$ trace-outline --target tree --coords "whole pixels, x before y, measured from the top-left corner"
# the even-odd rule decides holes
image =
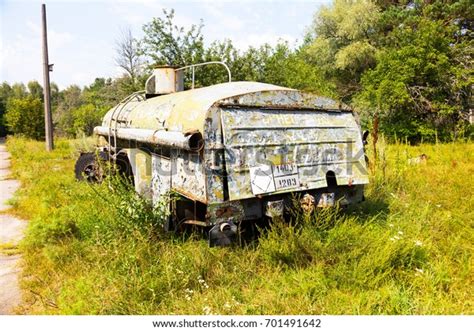
[[[143,28],[145,35],[142,41],[143,51],[153,62],[156,65],[163,65],[182,66],[191,64],[201,62],[204,52],[203,36],[201,32],[203,25],[202,21],[197,25],[193,25],[187,30],[183,27],[179,27],[173,23],[174,15],[174,10],[169,11],[163,10],[165,18],[154,18],[151,22],[144,25]]]
[[[25,98],[28,94],[28,92],[24,84],[22,83],[16,83],[11,86],[11,89],[9,97],[14,98]]]
[[[2,137],[6,136],[7,132],[7,127],[6,127],[4,115],[5,115],[7,101],[10,96],[12,89],[10,85],[6,82],[3,82],[0,86],[0,137]]]
[[[142,41],[143,52],[157,64],[163,64],[179,66],[212,61],[221,61],[227,64],[232,73],[232,80],[237,81],[255,81],[271,83],[325,93],[329,92],[331,86],[323,76],[320,70],[309,64],[303,52],[291,49],[283,40],[275,47],[265,44],[259,47],[250,47],[244,51],[239,50],[228,40],[212,42],[208,48],[204,47],[204,40],[201,30],[203,26],[202,20],[199,25],[193,25],[187,30],[174,24],[174,10],[169,11],[164,11],[165,18],[154,18],[152,22],[144,25],[145,36]],[[195,68],[195,87],[200,87],[222,82],[227,82],[228,77],[227,72],[222,66],[213,65]],[[190,88],[191,70],[185,72],[185,87]]]
[[[377,31],[376,27],[380,17],[380,10],[372,0],[335,0],[332,6],[327,7],[323,6],[316,14],[304,50],[307,61],[318,68],[326,78],[335,84],[337,92],[343,101],[350,102],[351,98],[360,88],[360,78],[363,72],[375,65],[375,60]]]
[[[58,105],[53,114],[54,122],[57,128],[56,133],[61,135],[74,137],[79,133],[91,134],[94,126],[99,125],[104,114],[126,96],[130,93],[122,88],[123,77],[113,80],[109,78],[96,78],[94,82],[82,90],[78,85],[72,85],[59,93],[59,98]]]
[[[234,68],[234,65],[239,57],[239,51],[234,46],[230,40],[227,39],[223,41],[214,41],[204,52],[203,62],[216,61],[222,61],[228,65],[233,75],[233,80],[244,80],[237,74],[243,74]],[[207,86],[218,83],[227,82],[228,80],[228,73],[221,65],[212,65],[210,66],[195,68],[196,87]]]
[[[121,31],[120,38],[115,43],[115,48],[116,52],[115,63],[125,71],[128,79],[122,79],[122,88],[126,89],[130,93],[136,91],[140,88],[139,83],[139,78],[143,73],[143,63],[140,52],[138,41],[133,36],[129,27]]]
[[[381,47],[376,56],[377,62],[375,68],[367,70],[362,76],[362,90],[356,97],[356,103],[362,114],[362,119],[369,123],[369,118],[375,114],[379,115],[382,131],[391,136],[403,136],[413,140],[441,138],[451,138],[465,130],[469,101],[472,97],[473,78],[472,73],[472,41],[469,37],[471,26],[465,16],[469,11],[464,1],[441,6],[440,0],[426,3],[416,2],[409,6],[391,6],[382,15],[380,31],[385,33],[378,39]],[[459,7],[467,9],[461,11]]]
[[[43,87],[35,80],[28,82],[28,84],[27,85],[29,94],[35,98],[39,98],[41,100],[45,99],[44,98],[43,91]]]
[[[95,108],[101,110],[107,110],[113,107],[129,94],[128,91],[124,90],[120,88],[120,78],[114,80],[110,78],[96,78],[94,82],[90,85],[84,88],[82,95],[84,102],[94,104]]]
[[[38,140],[44,138],[44,116],[43,105],[40,99],[30,95],[24,98],[10,98],[7,103],[5,118],[7,126],[12,133],[26,136],[26,137]]]
[[[101,111],[97,109],[93,104],[88,103],[77,108],[72,111],[73,117],[73,127],[72,127],[74,134],[84,134],[88,136],[92,135],[94,127],[100,124],[105,111]]]
[[[73,126],[74,120],[72,110],[79,107],[84,103],[82,95],[82,91],[80,87],[76,85],[71,85],[64,90],[60,92],[58,96],[57,107],[53,108],[53,122],[55,126],[55,134],[62,136],[73,136],[75,133]]]
[[[53,82],[50,83],[51,101],[51,105],[54,113],[54,109],[58,107],[59,101],[59,88],[57,84]]]

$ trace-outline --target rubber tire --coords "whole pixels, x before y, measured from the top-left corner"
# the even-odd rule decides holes
[[[89,152],[90,153],[82,153],[78,159],[75,164],[75,176],[77,180],[82,181],[86,181],[94,183],[99,183],[102,179],[102,175],[100,175],[100,163],[97,158],[98,156],[101,161],[107,161],[108,157],[106,153],[100,151],[98,154]],[[85,176],[85,174],[90,174],[89,176]]]

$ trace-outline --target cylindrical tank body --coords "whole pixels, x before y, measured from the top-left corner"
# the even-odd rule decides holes
[[[159,96],[144,100],[134,100],[118,105],[107,113],[100,128],[96,130],[104,142],[112,143],[114,152],[127,154],[133,172],[136,189],[156,203],[169,191],[177,192],[184,198],[177,201],[175,206],[176,220],[210,225],[224,221],[240,222],[278,213],[284,210],[293,196],[301,196],[306,209],[337,204],[350,204],[363,200],[363,186],[368,183],[368,177],[359,125],[350,109],[331,99],[269,84],[250,82],[232,82]],[[201,145],[194,144],[195,137],[202,137]],[[200,148],[187,148],[196,145]]]

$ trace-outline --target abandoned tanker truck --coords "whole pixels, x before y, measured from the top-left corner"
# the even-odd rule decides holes
[[[109,111],[105,116],[101,125],[93,130],[99,139],[99,154],[109,161],[115,161],[120,169],[132,178],[136,191],[156,203],[171,191],[180,196],[170,203],[171,215],[168,228],[175,229],[186,223],[210,229],[210,244],[230,242],[235,235],[238,225],[246,221],[252,222],[265,218],[283,217],[296,198],[306,210],[338,204],[347,205],[364,200],[363,189],[368,180],[361,131],[354,115],[348,107],[331,99],[301,92],[293,89],[256,82],[232,82],[228,67],[229,82],[200,88],[194,88],[194,65],[182,68],[157,67],[146,83],[146,91],[134,93]],[[97,175],[94,153],[81,154],[76,164],[76,176],[90,180]],[[192,70],[192,88],[184,91],[183,70]]]

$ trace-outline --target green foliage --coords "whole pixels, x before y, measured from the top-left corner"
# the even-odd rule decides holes
[[[469,109],[469,101],[472,97],[472,22],[474,18],[474,10],[468,1],[387,1],[359,1],[335,0],[331,6],[322,8],[316,13],[312,29],[303,48],[307,61],[320,69],[324,77],[335,84],[335,93],[344,100],[360,110],[364,126],[370,127],[375,115],[379,117],[381,130],[391,137],[406,137],[411,141],[443,139],[452,139],[468,133],[467,124]]]
[[[298,50],[291,50],[287,43],[278,43],[272,50],[272,52],[265,62],[265,67],[263,81],[281,86],[285,86],[301,90],[322,94],[328,96],[334,96],[334,86],[325,80],[323,73],[315,66],[310,65],[305,58],[305,52]]]
[[[35,139],[41,139],[44,135],[44,109],[41,100],[32,96],[21,99],[17,98],[9,98],[6,106],[5,121],[9,130],[15,134]]]
[[[29,95],[30,95],[35,98],[39,99],[43,101],[44,99],[43,91],[43,87],[36,81],[31,81],[27,84]]]
[[[20,99],[20,98],[24,98],[27,97],[28,93],[28,92],[24,84],[22,83],[16,83],[11,86],[11,90],[8,97]]]
[[[322,76],[316,68],[309,65],[303,60],[300,52],[291,49],[287,42],[280,42],[275,47],[265,44],[258,48],[251,47],[243,53],[235,48],[230,40],[222,42],[215,42],[206,50],[205,57],[205,61],[222,61],[229,65],[232,75],[233,81],[255,81],[267,83],[329,94],[330,90],[327,85],[323,80]],[[215,67],[200,68],[196,69],[197,86],[205,86],[213,84],[217,82],[225,82],[227,78],[227,73],[222,67],[214,66]]]
[[[37,104],[37,99],[41,104],[43,101],[43,87],[36,81],[31,81],[27,83],[28,89],[21,83],[16,83],[11,86],[5,81],[0,86],[0,137],[4,136],[8,133],[16,133],[25,135],[31,138],[40,139],[44,134],[40,130],[44,130],[44,123],[40,123],[44,119],[38,110],[43,106]],[[7,122],[7,110],[10,99],[12,101],[9,108],[12,108],[9,116],[10,120],[10,126]],[[31,128],[28,128],[28,122],[31,118]],[[43,128],[39,128],[40,124]],[[23,100],[23,102],[18,101]]]
[[[72,110],[76,108],[80,107],[83,102],[82,99],[82,91],[80,87],[76,85],[71,85],[59,93],[57,105],[53,109],[53,121],[55,125],[55,134],[59,136],[65,136],[69,135],[72,136],[76,133],[73,128],[74,128],[74,121],[73,114]]]
[[[345,101],[350,101],[352,96],[360,89],[359,82],[361,74],[375,64],[375,55],[376,25],[380,16],[380,11],[373,1],[369,0],[354,1],[342,0],[335,0],[331,7],[323,7],[315,14],[313,25],[310,32],[313,36],[311,41],[306,42],[305,50],[306,56],[309,62],[323,72],[324,76],[336,85],[337,94]]]
[[[128,95],[127,92],[120,91],[118,83],[115,79],[115,81],[110,78],[96,78],[93,84],[84,88],[83,92],[82,97],[85,102],[93,104],[96,108],[102,110],[106,109],[107,110],[111,108],[117,104],[121,100]]]
[[[472,66],[467,63],[465,58],[467,47],[461,36],[453,38],[458,32],[457,28],[440,20],[433,20],[429,17],[414,17],[410,15],[404,19],[404,23],[392,29],[384,42],[388,45],[377,53],[377,67],[365,72],[361,81],[363,89],[356,98],[365,118],[369,118],[376,113],[380,116],[382,130],[389,135],[407,137],[411,140],[430,139],[434,141],[436,134],[440,137],[450,137],[457,134],[458,123],[467,117],[462,114],[468,111],[467,103],[473,81],[472,74]]]
[[[77,155],[72,147],[78,141],[59,140],[53,154],[45,152],[43,144],[10,137],[6,144],[11,153],[14,175],[22,181],[22,188],[13,202],[14,212],[30,220],[26,238],[20,246],[25,261],[24,272],[23,286],[26,298],[25,313],[52,314],[355,314],[472,314],[474,310],[472,295],[474,284],[472,277],[473,197],[469,192],[473,184],[474,144],[461,142],[445,144],[412,146],[401,144],[387,145],[380,139],[376,161],[369,152],[370,161],[375,163],[366,192],[366,202],[343,211],[329,209],[308,215],[296,210],[292,224],[276,223],[254,245],[222,249],[209,248],[206,241],[198,238],[167,237],[160,231],[164,214],[162,210],[152,208],[124,183],[114,177],[102,184],[92,186],[74,179],[73,164]],[[426,163],[412,165],[408,160],[422,153],[429,155]]]
[[[173,22],[174,16],[174,9],[168,11],[163,9],[164,18],[156,17],[149,23],[145,24],[143,28],[145,35],[142,42],[143,52],[152,59],[155,64],[162,65],[167,65],[182,66],[200,62],[204,51],[203,40],[203,36],[201,32],[203,25],[202,21],[197,25],[193,24],[187,32],[184,27],[179,27]]]
[[[4,82],[0,85],[0,137],[4,137],[7,133],[7,129],[4,116],[6,111],[6,107],[7,101],[11,93],[12,88],[11,87],[8,83]]]
[[[204,47],[204,38],[201,31],[203,27],[202,20],[199,25],[192,25],[189,30],[174,24],[174,10],[169,12],[164,11],[164,18],[154,18],[152,22],[145,24],[143,28],[145,35],[141,43],[143,53],[151,59],[153,65],[168,65],[181,66],[211,61],[222,61],[228,65],[232,73],[232,80],[237,81],[256,81],[275,84],[317,92],[331,94],[331,87],[324,79],[320,70],[310,64],[305,60],[303,52],[290,48],[286,42],[282,41],[273,47],[267,44],[257,47],[250,47],[246,50],[237,50],[230,40],[212,42],[208,48]],[[195,87],[201,87],[227,81],[227,71],[221,66],[214,65],[195,68]],[[185,73],[185,84],[186,88],[191,88],[191,73],[188,69]]]
[[[93,84],[82,89],[76,85],[72,85],[60,92],[58,96],[57,107],[53,109],[53,116],[57,135],[62,136],[74,137],[77,135],[91,135],[94,127],[100,124],[105,113],[127,95],[131,93],[130,90],[131,85],[128,84],[129,78],[124,77],[113,80],[102,78],[96,78]]]
[[[94,127],[100,125],[103,117],[108,109],[103,108],[103,110],[97,109],[95,105],[88,103],[72,110],[73,123],[72,132],[74,134],[84,134],[88,136],[92,135]]]
[[[101,78],[97,78],[94,83],[82,90],[78,85],[72,85],[60,92],[56,84],[51,83],[51,101],[53,116],[54,131],[56,136],[62,136],[91,135],[94,127],[101,123],[103,115],[122,98],[129,93],[123,82],[127,78],[121,78],[114,80]],[[22,84],[16,84],[10,85],[4,82],[0,87],[0,132],[2,136],[6,134],[7,127],[11,133],[24,135],[31,138],[40,139],[44,136],[44,112],[42,104],[43,96],[43,89],[37,81],[32,81],[27,84],[28,89]],[[2,130],[2,125],[6,126]]]

